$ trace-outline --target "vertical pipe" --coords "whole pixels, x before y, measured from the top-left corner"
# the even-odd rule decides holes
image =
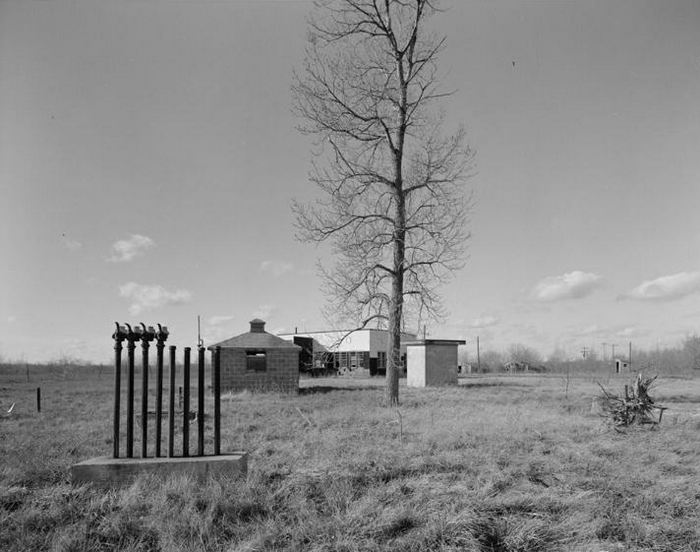
[[[175,409],[175,389],[176,353],[176,346],[169,346],[170,360],[169,385],[169,419],[168,442],[168,457],[174,457],[174,449]]]
[[[119,458],[120,438],[120,405],[121,383],[121,353],[123,348],[119,336],[115,332],[115,343],[114,347],[115,353],[114,391],[113,422],[113,458]],[[120,331],[117,324],[117,332]]]
[[[205,348],[200,346],[198,349],[198,412],[197,416],[198,424],[198,456],[204,456],[204,390],[205,383],[204,379],[205,363]]]
[[[130,337],[127,344],[128,362],[127,385],[127,419],[126,452],[127,458],[133,458],[133,445],[134,405],[134,353],[136,345],[132,335]]]
[[[149,344],[144,334],[144,339],[142,339],[142,375],[141,398],[141,426],[142,448],[141,457],[146,459],[147,455],[148,443],[147,439],[148,429],[148,383],[149,361]]]
[[[214,380],[213,384],[214,392],[214,454],[219,456],[220,452],[221,431],[220,420],[221,416],[220,407],[220,367],[221,347],[217,346],[214,352],[213,374]]]
[[[189,456],[189,418],[190,380],[190,357],[191,347],[184,347],[184,366],[183,385],[184,389],[183,400],[183,457]]]
[[[477,336],[476,345],[477,343],[477,370],[480,374],[481,372],[480,357],[480,353],[479,336]]]
[[[159,338],[156,345],[157,353],[157,360],[156,405],[156,423],[155,446],[155,457],[161,457],[161,445],[162,433],[161,429],[162,423],[163,381],[163,356],[164,344],[163,340]]]

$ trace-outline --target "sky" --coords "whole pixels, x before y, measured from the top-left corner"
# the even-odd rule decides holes
[[[68,358],[110,362],[114,321],[168,325],[173,345],[195,346],[198,314],[206,345],[247,331],[251,318],[263,317],[270,332],[327,330],[316,262],[333,262],[325,250],[295,240],[290,202],[317,197],[307,177],[312,157],[310,140],[296,132],[290,93],[293,69],[302,67],[310,0],[96,2],[0,0],[0,356],[13,361],[44,362]],[[585,345],[602,354],[609,344],[647,348],[674,346],[700,328],[700,3],[694,0],[447,0],[431,25],[448,40],[439,62],[445,87],[456,91],[443,105],[449,122],[463,124],[476,154],[476,175],[466,183],[475,196],[467,264],[442,291],[449,317],[426,328],[431,337],[466,339],[470,347],[479,335],[482,350],[503,350],[518,342],[549,356],[557,347],[573,358]]]

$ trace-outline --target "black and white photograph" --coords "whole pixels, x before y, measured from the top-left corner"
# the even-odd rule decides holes
[[[0,0],[0,551],[413,552],[700,552],[700,1],[693,0]]]

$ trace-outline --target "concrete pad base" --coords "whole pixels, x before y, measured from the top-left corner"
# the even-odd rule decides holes
[[[91,483],[101,487],[114,487],[129,484],[141,474],[158,475],[164,477],[175,474],[189,474],[201,480],[210,475],[215,476],[230,476],[239,474],[246,475],[248,454],[240,451],[217,456],[160,458],[123,458],[99,457],[90,459],[71,466],[71,479],[74,484]]]

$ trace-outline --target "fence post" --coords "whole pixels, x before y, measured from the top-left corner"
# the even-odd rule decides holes
[[[156,334],[157,364],[156,415],[156,432],[155,457],[161,457],[161,445],[162,435],[161,428],[162,424],[163,374],[163,352],[168,335],[167,327],[164,327],[158,324],[158,330]]]
[[[115,359],[114,388],[113,426],[113,458],[119,458],[120,440],[120,406],[121,384],[121,362],[122,342],[126,336],[126,329],[119,326],[119,322],[115,322],[116,328],[113,337],[114,341]]]
[[[216,346],[214,353],[213,373],[214,379],[213,385],[214,389],[214,454],[219,456],[220,452],[221,431],[220,422],[220,391],[220,366],[221,346]]]
[[[198,349],[198,411],[197,415],[198,425],[198,456],[204,456],[204,391],[205,381],[204,377],[205,363],[205,349],[201,345]]]
[[[175,390],[176,384],[175,380],[176,364],[176,346],[169,346],[170,358],[169,389],[169,422],[168,445],[168,457],[174,457],[174,440],[175,418]]]
[[[184,347],[184,363],[183,386],[184,387],[183,402],[183,457],[189,456],[189,413],[190,385],[190,357],[191,347]]]

